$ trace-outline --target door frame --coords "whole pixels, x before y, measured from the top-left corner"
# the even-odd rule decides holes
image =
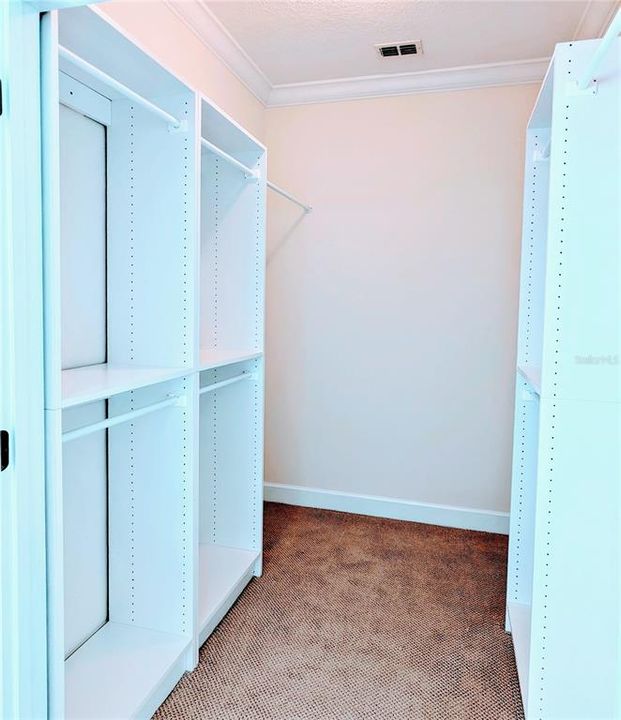
[[[0,477],[0,715],[8,720],[39,720],[47,717],[47,625],[44,424],[43,342],[40,106],[39,91],[39,14],[36,8],[25,2],[1,3],[0,76],[2,80],[3,110],[0,116],[0,397],[0,427],[10,433],[10,462]]]
[[[42,232],[41,55],[40,13],[89,4],[89,0],[0,0],[0,79],[2,83],[2,112],[0,116],[0,429],[9,431],[11,459],[6,470],[0,473],[0,719],[5,720],[45,720],[49,717],[48,622],[44,381],[43,254]]]

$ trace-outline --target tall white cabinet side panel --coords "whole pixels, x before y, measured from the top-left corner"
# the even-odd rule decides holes
[[[56,12],[47,12],[40,16],[41,115],[43,278],[44,352],[45,408],[59,408],[61,401],[61,368],[60,311],[61,307],[60,272],[60,213],[58,45],[58,16]],[[45,414],[45,486],[46,528],[48,664],[48,716],[52,718],[62,717],[65,709],[65,676],[63,527],[62,456],[62,414],[60,410],[48,410]]]
[[[194,561],[192,520],[195,484],[191,442],[195,420],[189,394],[194,388],[193,380],[184,378],[116,396],[109,400],[110,415],[115,416],[175,397],[180,403],[109,429],[109,615],[111,621],[186,637],[189,645],[194,631],[192,565]]]
[[[62,367],[65,369],[106,362],[106,131],[104,126],[61,104],[60,109],[60,138],[61,302],[61,321]]]
[[[543,158],[549,142],[550,130],[538,128],[528,132],[527,151],[530,155],[527,162],[528,173],[525,184],[524,245],[522,255],[522,261],[524,269],[523,288],[521,295],[520,311],[523,319],[522,326],[523,330],[519,338],[519,364],[539,375],[542,362],[544,289],[548,215],[550,164],[549,159]]]
[[[63,501],[65,633],[65,656],[69,655],[105,623],[108,615],[107,478],[107,452],[106,431],[100,431],[64,444],[63,449]],[[99,402],[70,409],[64,412],[64,429],[69,430],[103,420],[106,416],[105,403]]]
[[[133,365],[191,368],[194,358],[194,291],[192,281],[195,276],[194,259],[191,254],[195,247],[196,218],[191,205],[196,193],[194,176],[195,164],[193,129],[172,133],[162,119],[124,100],[115,100],[112,104],[112,123],[108,129],[108,346],[109,362]],[[175,113],[185,121],[192,114],[193,104],[182,95],[176,99]]]
[[[539,454],[540,476],[537,492],[538,513],[536,519],[532,623],[530,700],[526,715],[531,719],[606,720],[619,717],[618,692],[620,664],[618,639],[620,602],[619,567],[619,548],[615,540],[619,536],[621,415],[618,403],[582,402],[542,399],[541,418],[543,429]]]
[[[599,40],[558,44],[529,128],[530,140],[549,126],[551,143],[544,142],[544,153],[532,153],[534,167],[549,162],[549,181],[540,186],[543,171],[525,185],[525,221],[521,291],[531,304],[521,304],[519,366],[514,456],[521,461],[514,463],[507,614],[512,635],[526,720],[605,720],[621,717],[619,685],[621,658],[618,633],[621,592],[619,581],[619,478],[621,474],[621,387],[618,358],[621,353],[619,288],[619,195],[621,183],[619,119],[621,40],[612,35],[612,47],[601,55],[596,72],[591,63],[602,47]],[[530,363],[532,346],[525,343],[537,313],[543,313],[540,388],[521,364]],[[545,260],[543,297],[528,269]],[[536,199],[548,188],[548,207],[540,207],[547,220],[545,230],[538,221]],[[592,77],[585,90],[578,84],[586,71]],[[532,542],[524,534],[533,532]]]
[[[534,540],[534,528],[537,466],[539,433],[539,399],[532,391],[527,382],[518,376],[516,383],[515,421],[510,537],[509,550],[510,554],[509,569],[507,579],[508,591],[507,596],[509,602],[516,602],[527,606],[526,611],[530,614],[532,599],[532,592]]]
[[[601,62],[596,93],[593,88],[582,94],[576,94],[571,86],[596,50],[598,41],[558,46],[555,55],[555,83],[560,89],[555,95],[553,112],[554,120],[550,162],[553,179],[550,185],[550,194],[548,270],[546,276],[545,324],[550,330],[545,336],[542,396],[579,400],[621,401],[621,378],[618,361],[621,311],[619,300],[620,273],[619,258],[620,221],[618,207],[621,179],[619,119],[621,99],[620,63],[621,40],[616,40],[614,46]]]
[[[59,408],[62,400],[61,377],[61,301],[60,200],[59,93],[58,47],[58,14],[54,12],[42,13],[40,24],[41,52],[41,132],[43,271],[44,365],[45,403],[46,409]],[[60,486],[48,472],[46,480],[48,516],[55,516],[55,503],[58,499]],[[59,555],[55,547],[51,548],[60,535],[53,523],[48,522],[48,557]],[[47,452],[52,441],[46,428]],[[51,688],[58,683],[50,682]],[[52,611],[52,616],[59,615]],[[55,711],[53,703],[50,708]]]
[[[578,94],[575,84],[598,48],[598,41],[557,45],[554,61],[555,80],[550,167],[551,171],[542,383],[539,466],[537,487],[531,656],[533,668],[528,712],[530,718],[619,718],[618,693],[620,666],[618,637],[619,605],[619,546],[610,539],[619,535],[619,396],[617,360],[619,349],[619,307],[614,294],[619,285],[618,244],[619,130],[619,40],[599,66],[597,87]]]
[[[200,265],[199,304],[199,333],[201,349],[206,348],[214,349],[219,347],[219,340],[218,323],[220,314],[218,304],[212,300],[218,295],[218,282],[219,266],[217,262],[219,239],[216,229],[216,210],[218,203],[219,191],[217,170],[218,166],[215,157],[205,153],[201,158],[200,197]]]

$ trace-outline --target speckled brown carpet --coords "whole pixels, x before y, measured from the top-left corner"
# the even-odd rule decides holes
[[[159,720],[510,720],[523,719],[511,644],[503,629],[506,543],[503,536],[274,504],[267,504],[265,518],[265,561],[263,578],[253,580],[231,611],[201,650],[199,668],[185,676],[155,716]]]

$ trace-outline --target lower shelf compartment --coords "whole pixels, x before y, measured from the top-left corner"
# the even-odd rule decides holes
[[[526,604],[515,602],[508,602],[508,613],[520,688],[525,712],[527,707],[528,682],[531,628],[531,606]]]
[[[260,556],[261,552],[251,551],[212,544],[200,544],[199,549],[199,641],[201,645],[213,631],[253,576],[255,562]]]
[[[94,719],[107,720],[114,718],[149,718],[169,693],[185,670],[185,653],[191,644],[187,638],[109,621],[65,661],[65,717],[80,720]]]

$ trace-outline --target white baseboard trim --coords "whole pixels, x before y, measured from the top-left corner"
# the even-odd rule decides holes
[[[265,483],[264,488],[264,497],[267,502],[274,502],[300,506],[333,510],[385,518],[403,520],[463,529],[504,534],[509,534],[509,514],[504,512],[466,508],[410,501],[379,496],[364,495],[290,485]]]

